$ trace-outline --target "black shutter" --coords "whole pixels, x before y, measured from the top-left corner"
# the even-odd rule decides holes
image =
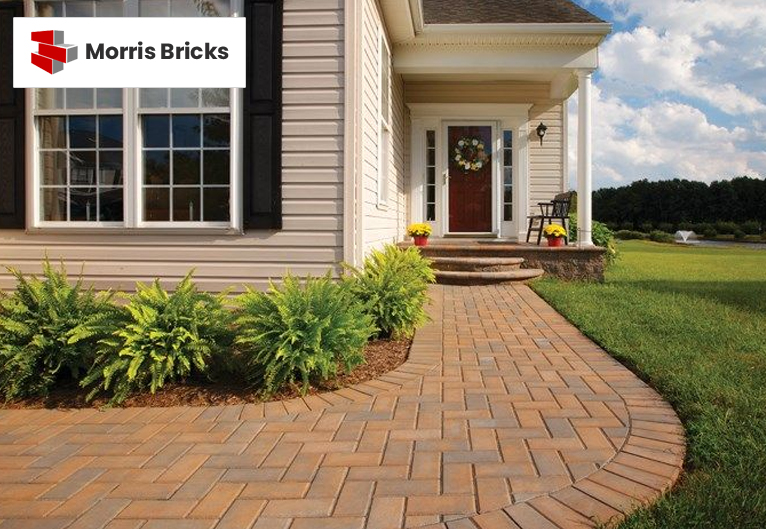
[[[246,228],[259,229],[282,229],[281,197],[282,91],[282,66],[283,0],[245,0],[245,15],[247,19],[247,86],[244,92],[244,154],[243,167],[244,189],[244,223]]]
[[[13,89],[13,17],[23,17],[23,3],[19,1],[0,2],[0,56],[0,229],[23,229],[25,225],[25,94],[24,89]]]

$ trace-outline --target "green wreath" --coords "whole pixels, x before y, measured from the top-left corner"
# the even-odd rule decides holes
[[[470,171],[477,172],[487,165],[490,157],[486,152],[484,142],[482,139],[474,137],[463,137],[458,140],[457,144],[454,148],[454,160],[460,169],[467,173]]]

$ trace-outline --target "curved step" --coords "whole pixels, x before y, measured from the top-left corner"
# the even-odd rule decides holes
[[[524,262],[524,258],[513,257],[509,258],[501,257],[488,257],[484,258],[476,257],[432,257],[430,260],[434,269],[444,271],[490,272],[503,272],[507,271],[518,270]]]
[[[498,272],[481,272],[449,271],[435,270],[436,279],[438,284],[461,285],[482,285],[521,282],[533,279],[542,276],[545,272],[541,269],[521,269],[517,270]]]

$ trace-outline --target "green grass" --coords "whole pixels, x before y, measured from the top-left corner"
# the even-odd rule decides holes
[[[534,283],[533,288],[573,323],[660,392],[676,409],[687,431],[688,441],[685,475],[674,490],[650,508],[635,513],[621,525],[621,529],[766,528],[766,251],[743,248],[691,248],[638,241],[620,242],[621,258],[608,272],[604,284],[559,281],[547,279]]]

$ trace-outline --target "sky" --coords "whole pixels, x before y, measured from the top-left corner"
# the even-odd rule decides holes
[[[613,25],[613,32],[600,46],[600,69],[594,74],[593,115],[594,188],[622,186],[639,179],[659,180],[677,177],[708,182],[741,176],[766,177],[766,0],[576,0],[579,4]],[[570,98],[570,178],[574,186],[576,162],[577,96]]]

